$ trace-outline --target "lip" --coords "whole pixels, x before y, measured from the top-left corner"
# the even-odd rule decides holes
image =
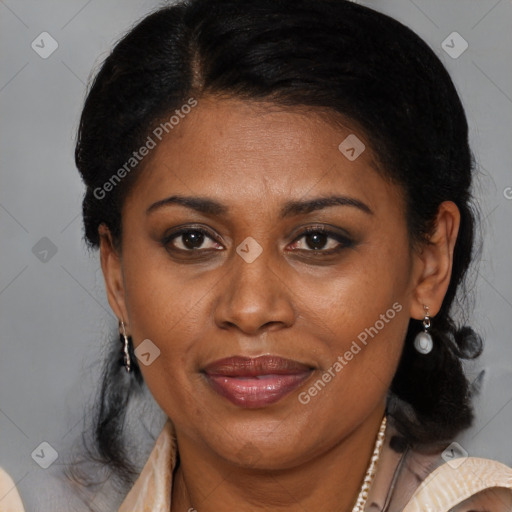
[[[313,368],[297,361],[272,355],[267,355],[254,358],[238,356],[221,359],[207,365],[203,370],[204,375],[214,391],[238,406],[246,408],[260,408],[277,402],[302,384],[313,372]]]

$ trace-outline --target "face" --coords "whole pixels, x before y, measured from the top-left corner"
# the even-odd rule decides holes
[[[283,469],[307,460],[335,445],[375,412],[383,413],[386,393],[396,369],[417,291],[419,264],[410,247],[401,189],[383,179],[374,168],[370,145],[354,160],[351,150],[343,154],[337,146],[352,133],[365,143],[364,135],[347,127],[341,129],[316,113],[228,99],[204,98],[153,150],[123,206],[121,256],[119,260],[102,239],[102,260],[111,306],[126,323],[136,348],[146,339],[161,352],[148,366],[139,363],[150,392],[175,425],[178,436],[190,439],[203,450],[244,465],[247,447],[257,446],[258,460],[252,464]],[[252,364],[242,359],[213,364],[228,357],[253,358],[266,355]],[[187,205],[168,198],[200,198]]]

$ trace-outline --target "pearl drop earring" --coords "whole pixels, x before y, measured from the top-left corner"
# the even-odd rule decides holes
[[[425,315],[423,323],[424,330],[416,335],[414,342],[414,346],[417,352],[425,355],[431,352],[433,348],[433,341],[432,337],[429,332],[431,325],[428,306],[424,306],[425,311]]]

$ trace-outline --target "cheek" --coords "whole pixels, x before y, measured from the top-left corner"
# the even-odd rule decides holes
[[[314,380],[301,393],[298,398],[304,408],[302,411],[306,416],[325,423],[325,430],[341,414],[360,421],[384,399],[398,365],[409,320],[403,298],[391,294],[388,289],[379,290],[364,286],[354,277],[354,282],[345,283],[344,289],[338,292],[337,311],[333,315],[333,307],[317,313],[316,326],[322,335],[316,335],[327,349],[326,356],[322,358],[323,364]],[[324,319],[327,329],[319,323]],[[330,333],[325,337],[324,332]],[[312,338],[316,338],[313,331]]]
[[[130,321],[130,327],[135,350],[145,340],[149,339],[160,351],[159,356],[147,367],[139,359],[139,364],[145,380],[156,400],[162,405],[162,399],[159,395],[177,387],[182,381],[188,352],[193,346],[193,341],[198,335],[198,331],[204,324],[204,314],[200,315],[205,288],[186,283],[180,273],[175,271],[171,273],[169,264],[163,266],[158,255],[134,251],[125,257],[125,301]]]
[[[178,345],[178,337],[173,334],[184,330],[188,330],[201,323],[196,322],[202,299],[207,290],[213,283],[209,284],[208,277],[200,281],[188,280],[186,271],[181,271],[180,267],[170,262],[163,249],[147,244],[146,248],[142,247],[127,254],[123,262],[125,274],[125,300],[134,335],[134,343],[145,338],[154,338],[155,342]],[[180,345],[187,339],[180,340]]]
[[[333,333],[343,334],[333,338],[342,346],[359,335],[372,327],[377,323],[377,329],[392,339],[401,333],[408,320],[396,310],[405,310],[410,296],[409,282],[410,276],[408,255],[404,252],[403,254],[393,253],[382,246],[371,251],[363,251],[352,258],[350,263],[326,279],[323,286],[313,286],[311,282],[307,293],[309,304],[328,326]]]
[[[346,393],[363,398],[365,394],[379,394],[391,381],[399,361],[409,321],[408,306],[410,299],[410,275],[411,260],[407,250],[395,250],[388,244],[383,243],[371,248],[364,249],[357,258],[324,286],[318,289],[310,288],[309,299],[314,306],[315,319],[309,319],[321,332],[330,354],[322,369],[337,375],[343,374],[343,378],[334,378],[335,384],[331,390],[342,394]],[[336,368],[331,368],[338,361]]]

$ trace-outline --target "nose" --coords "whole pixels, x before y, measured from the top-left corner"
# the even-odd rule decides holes
[[[236,328],[247,334],[256,334],[269,330],[275,330],[291,326],[295,318],[295,311],[293,305],[293,293],[285,281],[284,272],[278,270],[285,268],[276,261],[270,249],[262,251],[254,260],[247,259],[235,253],[229,270],[218,285],[218,295],[214,315],[216,323],[221,329]]]

